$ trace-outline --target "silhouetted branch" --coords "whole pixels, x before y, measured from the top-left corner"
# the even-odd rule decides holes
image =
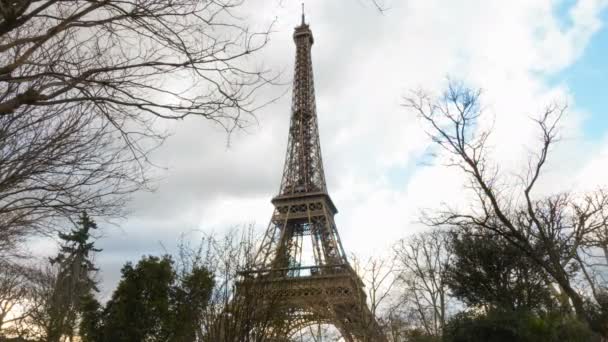
[[[59,221],[85,211],[96,217],[117,217],[125,214],[125,204],[132,192],[150,188],[146,170],[150,167],[149,153],[162,143],[165,136],[155,123],[156,119],[182,119],[188,116],[198,116],[219,124],[229,132],[248,124],[255,111],[268,102],[258,97],[261,88],[273,82],[278,76],[251,66],[253,56],[267,45],[271,25],[260,32],[252,31],[235,15],[243,0],[209,1],[186,0],[116,1],[84,1],[41,0],[37,1],[0,1],[0,255],[15,254],[19,242],[34,234],[44,234],[56,228]]]
[[[569,299],[562,304],[572,306],[578,317],[591,323],[585,309],[583,301],[584,294],[575,288],[573,267],[577,262],[577,255],[590,246],[588,241],[605,229],[608,205],[603,191],[578,196],[573,194],[564,193],[533,199],[533,190],[546,164],[549,152],[557,140],[558,124],[566,110],[565,106],[549,105],[536,121],[540,130],[541,142],[537,155],[532,155],[522,178],[521,197],[515,196],[512,190],[507,191],[508,182],[499,174],[497,165],[490,161],[486,145],[490,130],[479,126],[478,121],[483,114],[480,103],[480,91],[467,88],[460,84],[451,83],[444,95],[436,99],[424,92],[417,92],[406,98],[406,106],[412,110],[427,124],[429,137],[442,149],[448,159],[448,165],[458,167],[468,178],[468,185],[475,195],[476,200],[468,210],[456,209],[447,207],[434,215],[426,214],[422,220],[429,225],[487,230],[497,234],[516,247],[550,276],[550,282],[557,285]],[[518,198],[524,198],[523,204]]]

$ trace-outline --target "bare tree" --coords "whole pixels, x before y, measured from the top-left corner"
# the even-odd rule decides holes
[[[257,100],[258,89],[274,80],[267,72],[252,65],[251,57],[266,45],[270,28],[252,33],[236,12],[244,0],[110,1],[21,0],[17,1],[0,1],[0,256],[13,253],[22,240],[33,234],[47,233],[58,226],[58,222],[84,210],[97,217],[114,217],[124,214],[124,204],[131,192],[147,187],[148,153],[163,140],[164,136],[154,125],[155,118],[180,119],[192,115],[211,120],[229,130],[247,125],[247,118],[264,102]]]
[[[305,328],[292,337],[292,341],[303,342],[340,342],[344,341],[344,339],[336,328],[328,325],[317,324],[315,325],[311,325]]]
[[[40,267],[33,267],[21,265],[13,267],[20,272],[18,296],[11,297],[12,303],[18,304],[10,309],[10,320],[5,320],[5,326],[0,328],[2,328],[0,337],[11,337],[20,338],[26,340],[45,340],[46,335],[50,327],[50,318],[48,309],[51,305],[54,288],[57,277],[56,269],[47,264]]]
[[[0,257],[14,253],[20,242],[32,234],[46,233],[66,225],[61,219],[74,217],[84,210],[100,216],[111,217],[120,215],[130,193],[146,185],[147,179],[143,171],[136,163],[138,156],[132,154],[129,148],[117,142],[118,136],[109,122],[98,119],[94,113],[78,108],[62,106],[56,108],[24,114],[8,114],[0,117],[0,166]]]
[[[91,240],[92,230],[98,226],[89,216],[83,213],[76,227],[66,234],[60,234],[60,253],[53,259],[44,259],[35,267],[24,265],[10,264],[6,262],[1,263],[0,274],[0,330],[3,324],[9,325],[8,334],[23,337],[41,338],[48,342],[71,340],[77,335],[77,323],[80,318],[83,298],[97,291],[95,276],[97,270],[91,260],[93,253],[98,251]]]
[[[397,278],[395,277],[396,259],[392,257],[387,258],[374,256],[367,258],[365,262],[361,261],[354,253],[350,258],[352,267],[359,276],[365,285],[366,294],[370,306],[370,310],[373,316],[380,318],[385,314],[387,301],[390,297]]]
[[[193,246],[187,243],[182,244],[179,249],[178,264],[181,268],[188,269],[195,267],[205,267],[214,274],[215,284],[209,303],[200,313],[200,329],[198,333],[198,341],[257,342],[273,341],[273,338],[282,337],[285,332],[281,329],[284,322],[282,317],[277,316],[278,309],[279,295],[270,297],[266,296],[267,292],[246,281],[248,275],[241,272],[251,269],[259,244],[255,237],[253,224],[243,228],[235,228],[223,235],[205,235],[197,245]]]
[[[388,5],[386,0],[371,0],[372,4],[380,13],[384,13],[386,11],[390,9],[390,8]]]
[[[2,336],[2,332],[9,328],[10,325],[22,318],[23,313],[20,307],[23,307],[27,289],[26,284],[27,280],[26,273],[26,269],[17,265],[4,262],[0,262],[0,337]]]
[[[450,260],[450,253],[447,247],[448,242],[446,233],[439,230],[421,233],[402,240],[395,246],[398,273],[397,288],[401,295],[395,311],[399,311],[413,321],[413,328],[423,328],[426,333],[433,336],[441,336],[444,327],[449,315],[449,306],[451,302],[448,292],[448,287],[444,280],[445,269]]]
[[[2,2],[0,29],[1,44],[0,75],[3,86],[0,107],[0,115],[18,112],[25,113],[62,104],[90,103],[100,117],[119,124],[126,118],[139,119],[143,113],[165,118],[182,118],[189,115],[198,115],[230,125],[239,125],[242,114],[253,111],[253,92],[266,81],[261,71],[247,69],[242,62],[242,58],[261,49],[266,44],[268,31],[251,34],[245,25],[231,14],[244,1],[198,1],[194,0],[162,1],[68,1],[54,0],[36,1],[20,1]],[[185,86],[170,86],[168,82],[179,82]],[[126,135],[129,130],[119,126]]]
[[[583,276],[590,288],[594,298],[608,295],[608,279],[607,275],[608,267],[608,225],[605,225],[595,230],[592,233],[585,237],[586,241],[581,247],[578,254],[574,256]]]
[[[396,269],[397,267],[397,261],[395,256],[382,257],[376,256],[372,256],[363,261],[358,256],[354,254],[350,258],[350,262],[353,268],[364,284],[364,288],[372,315],[377,321],[387,338],[395,335],[391,332],[392,327],[394,307],[395,287],[398,281]]]
[[[514,185],[499,172],[498,164],[492,162],[488,150],[488,139],[490,131],[477,124],[483,113],[480,103],[480,91],[472,90],[461,85],[452,83],[441,97],[435,98],[423,92],[418,92],[406,99],[406,105],[428,124],[430,136],[435,144],[445,152],[450,166],[459,168],[468,178],[468,187],[475,195],[476,201],[467,209],[446,208],[425,218],[426,223],[435,226],[475,227],[497,233],[519,249],[548,274],[550,282],[556,285],[567,298],[580,320],[593,324],[585,311],[583,290],[576,290],[573,272],[580,249],[586,247],[586,239],[606,227],[608,215],[608,196],[602,191],[579,195],[564,193],[547,196],[535,196],[534,190],[545,166],[550,152],[558,137],[558,125],[566,110],[565,106],[549,105],[536,121],[541,143],[536,153],[530,156],[527,168]]]

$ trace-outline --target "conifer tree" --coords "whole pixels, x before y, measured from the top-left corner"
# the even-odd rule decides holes
[[[80,313],[81,315],[79,325],[79,337],[82,342],[99,342],[103,341],[103,307],[91,292],[83,297],[80,307]]]
[[[58,255],[50,260],[51,264],[57,266],[57,274],[55,284],[48,305],[48,324],[46,328],[47,342],[59,342],[63,336],[74,336],[81,306],[85,297],[91,297],[93,292],[98,291],[93,275],[97,270],[91,259],[93,253],[101,251],[94,247],[94,242],[90,241],[92,230],[97,229],[97,224],[83,211],[76,228],[67,233],[60,233],[59,237],[62,241]]]
[[[174,262],[170,256],[166,255],[161,257],[149,256],[142,258],[137,264],[127,263],[122,270],[122,278],[105,308],[101,310],[99,304],[91,300],[81,323],[81,338],[86,342],[127,342],[138,341],[161,342],[190,342],[200,340],[203,314],[208,304],[214,285],[213,274],[205,267],[194,266],[179,274],[176,271]]]

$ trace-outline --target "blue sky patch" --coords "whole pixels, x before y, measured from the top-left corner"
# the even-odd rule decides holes
[[[608,11],[604,10],[601,19],[604,24],[600,30],[594,34],[582,56],[573,64],[564,70],[550,78],[550,83],[565,83],[572,92],[576,108],[589,114],[584,124],[585,136],[592,139],[600,139],[608,133],[608,28],[605,24],[608,20]],[[569,18],[568,11],[574,1],[561,1],[557,11],[561,18]]]

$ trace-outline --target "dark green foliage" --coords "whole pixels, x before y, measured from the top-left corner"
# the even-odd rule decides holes
[[[79,326],[79,333],[80,337],[83,342],[95,342],[102,341],[102,306],[92,295],[88,295],[83,298],[81,304],[81,318]]]
[[[81,332],[84,342],[108,342],[155,341],[188,342],[196,340],[197,331],[201,325],[202,313],[208,303],[214,284],[212,275],[206,268],[194,267],[180,277],[176,273],[172,259],[168,256],[158,257],[150,256],[142,259],[134,266],[128,262],[122,269],[122,278],[104,310],[92,297],[87,301],[81,323]]]
[[[66,260],[75,259],[79,256],[82,257],[77,261],[80,261],[83,269],[91,271],[98,270],[92,263],[89,258],[91,252],[99,252],[102,250],[94,248],[94,242],[89,242],[91,235],[91,230],[97,229],[97,224],[90,218],[86,212],[83,212],[80,217],[78,223],[78,228],[74,229],[69,234],[59,233],[59,237],[63,242],[61,246],[59,255],[55,258],[51,259],[51,263],[65,264]],[[89,283],[93,286],[93,282]]]
[[[498,310],[492,310],[486,314],[477,314],[470,312],[464,312],[457,315],[450,320],[444,329],[444,342],[484,342],[488,341],[497,342],[592,342],[599,341],[599,337],[595,335],[586,325],[570,315],[550,314],[539,314],[526,311]]]
[[[590,318],[591,324],[595,331],[599,332],[605,335],[608,335],[608,293],[605,289],[598,293],[597,292],[596,298],[597,302],[589,300],[585,303],[586,310]]]
[[[172,302],[173,300],[174,316],[175,321],[173,330],[174,332],[171,341],[178,342],[190,342],[196,340],[196,331],[200,328],[201,324],[202,313],[206,306],[210,298],[214,283],[213,276],[207,269],[200,267],[194,267],[190,273],[186,274],[182,280],[180,286],[174,287]]]
[[[551,294],[544,280],[543,270],[524,256],[518,248],[507,242],[505,238],[489,233],[480,234],[470,231],[461,230],[450,234],[450,248],[453,254],[451,261],[446,270],[445,280],[454,296],[470,306],[480,306],[518,310],[524,309],[528,310],[546,308],[551,306]]]
[[[412,329],[405,332],[403,337],[404,341],[409,342],[441,342],[441,338],[436,336],[430,335],[427,333],[422,329]]]
[[[62,241],[58,256],[50,260],[52,265],[57,265],[58,271],[46,312],[48,323],[46,327],[46,337],[48,341],[52,342],[61,340],[62,336],[73,336],[76,331],[76,324],[81,307],[81,300],[87,296],[91,296],[92,291],[97,291],[96,283],[92,274],[97,270],[91,259],[91,254],[101,250],[94,248],[94,242],[88,241],[92,238],[91,231],[97,228],[96,223],[84,212],[78,222],[78,226],[67,234],[60,233],[59,237]]]
[[[444,342],[475,342],[479,341],[508,342],[522,341],[518,338],[519,324],[520,322],[513,316],[513,312],[509,312],[508,316],[493,313],[488,315],[483,315],[477,316],[471,313],[465,312],[458,314],[447,323],[444,329]]]
[[[127,263],[122,270],[122,278],[106,308],[104,327],[104,340],[117,342],[140,341],[166,341],[170,334],[170,291],[175,278],[171,259],[167,257],[159,258],[153,256],[142,259],[134,268],[131,263]]]

